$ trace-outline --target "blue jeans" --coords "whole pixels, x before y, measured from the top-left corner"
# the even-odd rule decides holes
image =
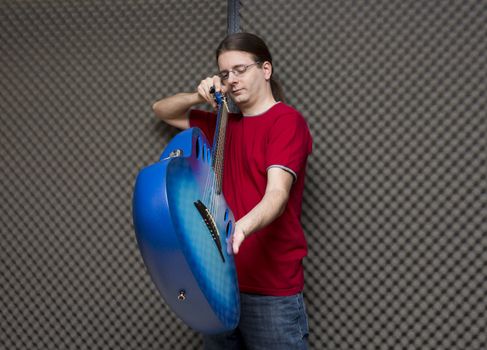
[[[281,297],[246,294],[241,293],[241,315],[238,327],[233,331],[221,334],[204,336],[204,350],[211,350],[223,349],[228,350],[280,350],[307,349],[308,335],[308,322],[302,293],[291,296]]]

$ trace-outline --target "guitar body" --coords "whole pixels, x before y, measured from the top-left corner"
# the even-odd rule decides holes
[[[133,217],[137,240],[143,259],[151,277],[165,301],[178,317],[194,330],[207,334],[223,332],[233,329],[237,326],[240,314],[239,292],[233,255],[227,253],[226,240],[233,232],[234,217],[222,194],[216,193],[213,184],[215,175],[211,163],[211,151],[205,136],[199,128],[190,128],[176,135],[168,145],[161,156],[160,161],[141,170],[136,179],[133,200]]]

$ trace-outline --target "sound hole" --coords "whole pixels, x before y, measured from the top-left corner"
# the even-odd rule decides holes
[[[226,237],[228,237],[232,231],[232,221],[230,221],[227,223],[226,230]]]
[[[200,140],[199,136],[196,140],[195,151],[195,155],[197,159],[199,158],[200,154]]]
[[[227,209],[226,208],[224,215],[224,221],[227,221],[228,219],[229,214],[229,210]]]

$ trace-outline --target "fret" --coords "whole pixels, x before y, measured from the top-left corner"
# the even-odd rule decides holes
[[[215,190],[218,195],[222,193],[223,163],[224,165],[224,151],[225,145],[226,129],[228,121],[228,107],[226,97],[222,94],[218,92],[215,92],[215,99],[217,102],[218,107],[217,118],[217,123],[215,132],[213,145],[212,152],[212,165],[214,170],[215,176]]]

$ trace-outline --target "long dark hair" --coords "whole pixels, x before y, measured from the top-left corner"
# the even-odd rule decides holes
[[[271,87],[273,96],[275,100],[285,102],[284,94],[281,86],[277,79],[274,76],[274,67],[271,54],[265,42],[259,37],[254,34],[243,32],[227,35],[219,45],[216,51],[216,60],[218,61],[219,56],[226,51],[242,51],[247,52],[253,55],[256,62],[261,62],[261,64],[266,61],[270,62],[273,68],[270,80]]]

